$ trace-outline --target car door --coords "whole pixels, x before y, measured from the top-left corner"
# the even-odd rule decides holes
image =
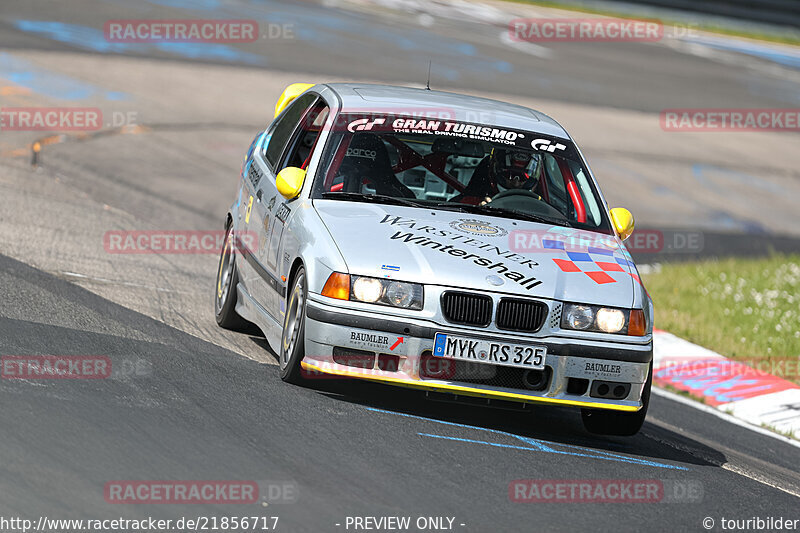
[[[275,181],[285,154],[303,118],[318,99],[318,95],[310,92],[302,95],[289,105],[276,120],[268,131],[267,136],[260,148],[254,152],[246,181],[249,188],[249,197],[246,201],[244,225],[249,235],[256,236],[251,248],[243,253],[255,279],[250,285],[250,295],[271,317],[280,322],[281,318],[279,304],[283,290],[283,284],[277,274],[277,269],[267,266],[267,254],[274,231],[275,221],[284,217],[277,208],[284,203],[283,197],[279,195]]]
[[[278,192],[275,179],[279,171],[287,167],[296,167],[306,169],[328,113],[328,107],[324,100],[318,98],[304,112],[297,127],[288,141],[273,171],[278,171],[268,174],[268,178],[259,182],[259,190],[262,198],[259,207],[267,240],[264,246],[259,248],[257,256],[260,262],[266,269],[269,275],[278,284],[270,296],[269,304],[272,309],[277,309],[282,317],[286,280],[282,277],[288,268],[284,263],[289,258],[281,253],[285,229],[292,211],[293,200],[287,200]]]

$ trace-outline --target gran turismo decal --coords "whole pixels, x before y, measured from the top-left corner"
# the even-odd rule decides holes
[[[365,118],[361,119],[355,120],[348,124],[347,129],[350,132],[361,131],[365,131],[372,130],[375,125],[379,125],[384,124],[386,118],[378,118],[371,120]]]
[[[389,132],[405,134],[432,135],[443,137],[453,137],[513,146],[524,149],[532,149],[552,153],[556,152],[569,158],[578,159],[578,154],[569,140],[556,137],[550,137],[544,134],[473,123],[463,122],[446,119],[416,116],[416,117],[392,115],[356,119],[356,115],[344,113],[342,116],[347,123],[346,130],[352,133],[360,131]]]
[[[514,145],[518,139],[525,139],[525,134],[515,131],[485,126],[455,122],[425,119],[398,118],[392,122],[392,126],[396,132],[404,133],[431,134],[435,133],[439,135],[460,137]]]
[[[501,237],[508,234],[507,230],[479,220],[471,219],[458,219],[450,223],[450,227],[458,231],[482,236],[497,237]]]
[[[347,124],[346,130],[352,133],[364,131],[372,131],[376,133],[389,132],[404,134],[431,135],[442,137],[454,137],[511,146],[528,150],[532,149],[552,153],[556,152],[570,159],[579,159],[577,152],[569,140],[556,137],[550,137],[545,134],[517,130],[494,126],[421,116],[404,116],[388,114],[383,116],[372,115],[368,118],[358,118],[357,114],[343,113],[341,124]]]
[[[539,138],[541,139],[534,139],[531,143],[531,147],[537,150],[546,151],[552,153],[556,150],[560,150],[562,151],[566,149],[566,145],[559,143],[552,144],[550,140]]]

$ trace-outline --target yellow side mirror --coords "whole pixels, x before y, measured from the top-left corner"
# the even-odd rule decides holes
[[[632,214],[626,208],[612,208],[610,211],[611,220],[618,234],[623,241],[627,239],[634,231],[634,219]]]
[[[315,84],[303,83],[295,83],[286,87],[285,89],[277,101],[275,107],[274,117],[277,117],[289,104],[292,101],[298,96],[313,86]]]
[[[298,196],[302,188],[306,174],[305,170],[295,167],[286,167],[277,174],[276,181],[276,187],[281,195],[288,200],[290,200]]]

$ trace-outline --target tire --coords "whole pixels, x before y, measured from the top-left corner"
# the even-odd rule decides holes
[[[639,432],[645,420],[648,408],[651,391],[653,367],[651,361],[648,377],[642,393],[642,408],[634,413],[626,413],[596,409],[581,409],[583,424],[586,430],[594,434],[616,436],[632,436]]]
[[[294,277],[292,288],[287,300],[279,357],[280,375],[282,380],[289,383],[300,384],[304,381],[302,375],[301,362],[305,354],[305,328],[307,293],[307,281],[304,268],[300,267]]]
[[[250,325],[235,311],[238,295],[237,289],[238,281],[238,272],[236,267],[232,223],[226,230],[225,243],[221,252],[215,289],[214,306],[216,320],[219,326],[228,329],[240,331],[245,329]]]

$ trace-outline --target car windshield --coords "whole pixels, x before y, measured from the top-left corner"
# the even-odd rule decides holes
[[[343,114],[338,117],[326,150],[314,187],[314,197],[319,198],[377,202],[474,212],[612,233],[599,197],[587,170],[571,141],[536,133],[441,119],[414,118],[392,115]]]

